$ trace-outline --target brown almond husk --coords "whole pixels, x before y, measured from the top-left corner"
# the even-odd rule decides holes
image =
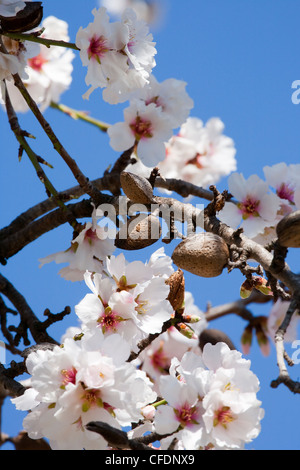
[[[215,277],[220,275],[228,262],[229,256],[229,250],[227,245],[223,239],[217,235],[207,232],[196,234],[182,241],[175,249],[172,255],[172,260],[178,267],[201,277]]]
[[[118,248],[126,250],[137,250],[142,249],[155,243],[161,236],[161,226],[157,217],[156,217],[151,214],[139,214],[139,215],[131,217],[126,226],[122,227],[116,236],[115,245]]]
[[[151,204],[153,197],[153,189],[150,183],[147,179],[142,176],[134,174],[129,172],[123,171],[120,176],[120,180],[122,188],[127,197],[134,203],[147,204]]]
[[[277,225],[276,230],[277,235],[279,244],[284,247],[289,248],[289,247],[298,248],[300,247],[300,210],[291,213],[284,217],[280,221]]]
[[[167,299],[171,304],[174,311],[181,309],[183,307],[185,295],[185,281],[182,269],[179,269],[171,275],[166,281],[166,284],[170,286],[170,290]]]

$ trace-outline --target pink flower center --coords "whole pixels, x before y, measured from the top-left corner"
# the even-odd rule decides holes
[[[133,120],[129,126],[132,132],[135,137],[136,141],[153,137],[152,129],[152,125],[151,121],[146,120],[137,115],[137,116],[134,121]]]
[[[214,427],[220,425],[225,429],[227,429],[227,425],[235,419],[232,414],[230,407],[226,406],[224,406],[215,411],[214,415],[214,419],[213,423]]]
[[[43,65],[47,62],[45,58],[40,54],[35,57],[28,59],[28,63],[31,68],[39,72],[41,72]]]
[[[63,375],[62,387],[64,387],[69,383],[75,384],[76,382],[76,376],[77,372],[75,368],[73,367],[70,369],[65,369],[61,371],[62,377]]]
[[[91,59],[95,59],[99,62],[101,61],[100,60],[105,54],[109,49],[107,48],[106,39],[102,36],[97,37],[95,34],[90,40],[90,44],[87,53],[88,51],[88,58]]]
[[[106,307],[104,312],[102,316],[98,319],[98,323],[104,333],[107,331],[116,331],[118,327],[120,322],[124,320],[108,306],[109,307]]]
[[[163,342],[162,342],[159,348],[152,354],[151,359],[152,366],[156,369],[163,373],[168,371],[170,366],[170,361],[168,357],[166,355],[163,350]]]
[[[250,217],[259,217],[259,213],[258,210],[260,202],[260,201],[255,199],[250,196],[247,196],[245,200],[240,203],[237,204],[238,207],[241,213],[244,220],[248,219]]]
[[[294,189],[289,186],[288,184],[282,183],[280,187],[279,188],[278,187],[276,192],[279,198],[288,200],[290,202],[294,202]]]
[[[85,241],[88,241],[91,245],[93,241],[98,240],[98,237],[96,231],[91,228],[90,228],[85,232],[84,237]]]
[[[174,410],[177,419],[183,427],[188,426],[190,426],[194,424],[198,424],[197,420],[198,416],[198,411],[196,406],[191,406],[187,403],[186,403],[181,407],[179,408]]]

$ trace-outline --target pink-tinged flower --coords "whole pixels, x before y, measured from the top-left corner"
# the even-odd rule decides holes
[[[148,167],[154,167],[163,157],[165,153],[165,142],[170,138],[172,131],[170,124],[160,109],[153,102],[148,105],[139,100],[133,100],[130,104],[124,111],[124,122],[117,123],[109,127],[108,132],[110,139],[110,144],[113,149],[117,151],[124,151],[134,146],[137,157]]]
[[[34,56],[38,50],[38,45],[31,43],[28,41],[21,42],[7,37],[8,36],[1,36],[1,40],[5,49],[6,53],[0,51],[0,81],[4,80],[12,81],[12,75],[18,73],[22,79],[28,78],[25,70],[27,59]],[[4,92],[5,91],[1,90],[0,97],[1,104],[4,100]]]
[[[116,333],[120,334],[133,348],[137,342],[136,338],[139,332],[134,320],[136,304],[133,293],[123,290],[118,293],[114,282],[108,278],[103,278],[98,274],[90,275],[92,274],[87,272],[84,277],[85,281],[92,291],[92,294],[87,294],[75,307],[75,311],[82,325],[83,331],[93,331],[99,328],[106,337]]]
[[[148,1],[142,0],[101,0],[102,6],[106,7],[109,12],[110,13],[117,16],[121,16],[125,9],[130,8],[134,10],[137,15],[138,19],[143,20],[149,24],[154,22],[160,17],[161,13],[161,3],[157,0],[153,0],[149,3]]]
[[[276,193],[281,200],[283,200],[282,203],[289,204],[293,205],[294,201],[294,194],[296,189],[300,189],[300,164],[294,164],[288,165],[283,162],[272,166],[272,167],[266,165],[263,169],[266,181],[271,187],[275,189]]]
[[[220,220],[234,228],[239,226],[243,228],[245,233],[248,237],[252,238],[264,231],[265,227],[271,227],[276,225],[277,221],[277,212],[280,206],[280,198],[273,193],[270,193],[268,184],[262,180],[256,175],[252,175],[246,180],[242,174],[234,173],[228,179],[229,191],[238,202],[235,204],[230,202],[226,203],[224,208],[219,213]]]
[[[18,0],[0,0],[0,16],[8,17],[13,16],[14,16],[20,11],[25,8],[26,5],[24,1]]]
[[[35,52],[35,54],[28,59],[25,69],[27,76],[24,82],[29,93],[39,106],[42,112],[50,105],[51,101],[58,102],[62,93],[68,89],[72,80],[72,73],[73,69],[72,62],[75,56],[71,50],[52,46],[49,48],[43,45],[39,45]],[[44,31],[40,37],[55,37],[55,39],[69,41],[68,30],[68,23],[53,16],[46,17],[40,26],[44,28]],[[18,112],[25,112],[29,109],[25,101],[13,84],[9,82],[8,89],[14,109]]]
[[[166,145],[166,155],[159,165],[160,170],[163,176],[170,178],[179,178],[197,185],[205,187],[218,182],[220,178],[226,176],[236,169],[236,163],[235,156],[236,152],[233,140],[223,134],[224,128],[223,122],[217,118],[213,118],[208,121],[205,126],[200,119],[190,116],[180,129],[178,135],[173,136]]]
[[[80,51],[80,55],[83,65],[89,67],[85,80],[91,87],[83,97],[87,98],[98,87],[103,88],[103,99],[111,104],[127,101],[129,92],[143,86],[147,83],[152,68],[155,64],[154,57],[156,50],[152,41],[152,36],[144,22],[138,21],[133,10],[126,10],[123,15],[122,21],[111,23],[104,7],[103,7],[98,10],[93,9],[94,21],[85,28],[80,27],[76,37],[76,44]]]
[[[68,280],[74,281],[83,280],[86,271],[102,273],[106,258],[114,252],[115,248],[112,238],[108,238],[108,234],[103,227],[101,227],[97,224],[96,213],[94,209],[92,216],[92,222],[88,222],[78,236],[71,242],[71,246],[65,251],[55,253],[40,259],[40,267],[47,263],[54,261],[57,263],[69,263],[67,267],[62,268],[59,272],[61,276]]]
[[[152,73],[148,86],[146,84],[142,89],[138,90],[134,93],[134,97],[142,100],[147,104],[153,103],[158,107],[160,107],[174,129],[182,125],[188,117],[190,112],[194,105],[193,101],[186,92],[186,83],[182,81],[171,78],[159,83]]]
[[[24,395],[12,400],[18,409],[30,411],[23,421],[24,428],[32,439],[48,438],[52,449],[77,450],[83,449],[100,450],[107,449],[107,442],[97,434],[86,430],[86,424],[95,420],[102,421],[118,429],[122,426],[127,426],[132,422],[138,422],[142,417],[142,409],[156,399],[156,395],[152,390],[152,386],[145,373],[136,369],[133,364],[126,362],[130,351],[126,342],[118,334],[106,339],[98,329],[98,334],[89,335],[87,332],[81,340],[75,341],[68,337],[62,347],[55,346],[51,351],[38,351],[29,355],[26,361],[27,369],[30,375],[30,388],[26,390]]]

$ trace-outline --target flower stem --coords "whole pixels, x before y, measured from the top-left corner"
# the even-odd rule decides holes
[[[167,404],[167,401],[164,399],[161,400],[151,404],[153,407],[157,408],[159,406]]]
[[[23,41],[29,41],[37,43],[44,45],[49,48],[52,46],[55,46],[69,48],[75,50],[80,50],[76,45],[76,44],[68,42],[61,40],[55,40],[41,37],[35,34],[31,33],[27,34],[28,33],[21,33],[3,32],[2,35],[6,36],[12,39]]]
[[[77,119],[82,120],[97,127],[103,132],[107,132],[107,131],[110,126],[109,124],[88,116],[87,112],[83,111],[76,110],[66,105],[59,103],[51,102],[50,106],[53,108],[58,110],[66,114],[72,118],[76,120]]]

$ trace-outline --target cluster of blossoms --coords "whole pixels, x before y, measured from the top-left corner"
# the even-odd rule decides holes
[[[30,411],[24,420],[24,428],[32,439],[47,438],[53,449],[108,449],[108,444],[102,436],[87,429],[86,425],[92,421],[100,421],[119,429],[146,419],[148,423],[135,427],[131,436],[150,430],[178,437],[178,447],[186,449],[240,449],[258,435],[263,412],[256,395],[259,389],[258,379],[250,370],[250,362],[243,359],[239,352],[230,350],[224,343],[199,348],[199,336],[207,325],[203,314],[195,304],[191,294],[186,291],[182,308],[187,323],[176,323],[176,314],[169,299],[170,287],[168,280],[174,272],[171,258],[161,249],[157,250],[146,263],[139,261],[128,262],[123,254],[114,255],[114,238],[98,225],[95,208],[91,222],[87,223],[66,251],[53,254],[41,260],[41,265],[49,262],[68,263],[59,273],[70,281],[84,280],[90,291],[74,308],[79,324],[66,333],[60,346],[49,349],[38,348],[26,357],[26,368],[30,377],[24,395],[12,400],[18,409]],[[76,42],[83,65],[87,67],[86,84],[91,87],[83,97],[88,98],[95,89],[103,88],[103,99],[110,104],[130,102],[124,113],[124,121],[108,127],[111,148],[120,151],[132,148],[140,163],[148,169],[158,165],[163,176],[180,178],[206,187],[236,169],[234,142],[223,134],[224,124],[218,119],[210,119],[205,126],[199,119],[188,117],[194,103],[186,92],[186,82],[170,78],[159,83],[152,73],[155,63],[155,44],[146,24],[132,9],[125,9],[119,21],[111,23],[105,7],[93,10],[94,21],[77,32]],[[13,74],[20,73],[31,95],[43,111],[67,89],[71,81],[73,53],[62,49],[21,43],[2,36],[0,43],[0,79],[11,79]],[[50,16],[41,25],[46,29],[41,35],[69,41],[67,23]],[[25,6],[24,2],[0,0],[0,16],[13,15]],[[26,111],[25,105],[14,95],[13,88],[8,84],[13,103],[17,111]],[[141,342],[154,334],[158,336],[140,354]],[[172,135],[175,128],[181,128],[177,136]],[[165,324],[172,326],[162,333]],[[162,448],[167,445],[167,440],[161,441]]]
[[[263,168],[265,180],[261,179],[256,175],[251,175],[247,180],[242,174],[236,173],[231,174],[228,180],[228,185],[229,191],[236,200],[236,203],[231,202],[227,202],[219,215],[220,220],[234,228],[239,226],[243,228],[246,235],[259,243],[266,244],[275,238],[275,228],[279,221],[286,215],[300,208],[300,164],[293,164],[279,163],[270,167],[267,166]]]
[[[134,11],[130,9],[125,10],[120,21],[111,23],[105,7],[101,7],[99,10],[93,9],[94,21],[85,28],[80,28],[76,37],[76,44],[80,51],[80,55],[83,65],[89,67],[85,80],[91,87],[85,95],[87,99],[96,88],[103,88],[103,99],[109,103],[114,104],[126,101],[130,92],[145,85],[148,81],[150,73],[155,65],[154,55],[156,54],[155,44],[145,22],[138,20]]]
[[[73,69],[72,62],[75,56],[72,50],[59,47],[47,47],[43,45],[35,45],[35,54],[28,58],[24,70],[27,76],[23,81],[30,95],[40,107],[42,113],[53,102],[59,102],[61,94],[69,88],[72,80],[72,73]],[[44,30],[40,37],[43,38],[49,38],[54,37],[58,40],[69,41],[68,28],[68,23],[53,16],[44,19],[41,26]],[[28,106],[18,91],[10,81],[7,85],[11,101],[16,112],[24,112],[28,111]]]
[[[208,344],[204,346],[202,357],[191,352],[185,353],[181,361],[173,358],[169,375],[161,377],[159,384],[160,393],[167,403],[158,407],[155,414],[154,423],[155,430],[161,434],[176,432],[179,447],[189,450],[198,449],[220,449],[224,450],[242,449],[246,443],[251,441],[260,433],[260,422],[264,414],[261,404],[256,395],[259,388],[258,378],[249,370],[250,362],[242,358],[241,353],[231,350],[223,342],[216,345]]]
[[[71,450],[102,450],[107,448],[107,442],[99,435],[89,431],[85,427],[90,421],[97,420],[107,423],[120,430],[122,426],[128,426],[133,422],[138,422],[142,417],[141,409],[147,404],[153,402],[156,398],[156,394],[152,389],[152,384],[145,374],[127,361],[130,353],[129,345],[117,333],[106,339],[99,329],[88,335],[87,331],[80,340],[66,338],[62,346],[57,346],[52,350],[39,350],[30,354],[26,362],[27,369],[31,376],[30,381],[30,386],[22,396],[12,400],[19,410],[30,410],[23,423],[24,428],[32,439],[44,437],[48,438],[52,449]]]
[[[216,184],[222,177],[226,176],[236,169],[236,161],[235,157],[236,151],[233,140],[223,134],[224,126],[223,122],[218,118],[210,118],[205,125],[200,119],[193,117],[189,117],[180,128],[179,133],[173,136],[166,144],[166,155],[164,159],[158,166],[162,175],[167,178],[179,178],[183,180],[200,186],[207,187],[212,184]]]

